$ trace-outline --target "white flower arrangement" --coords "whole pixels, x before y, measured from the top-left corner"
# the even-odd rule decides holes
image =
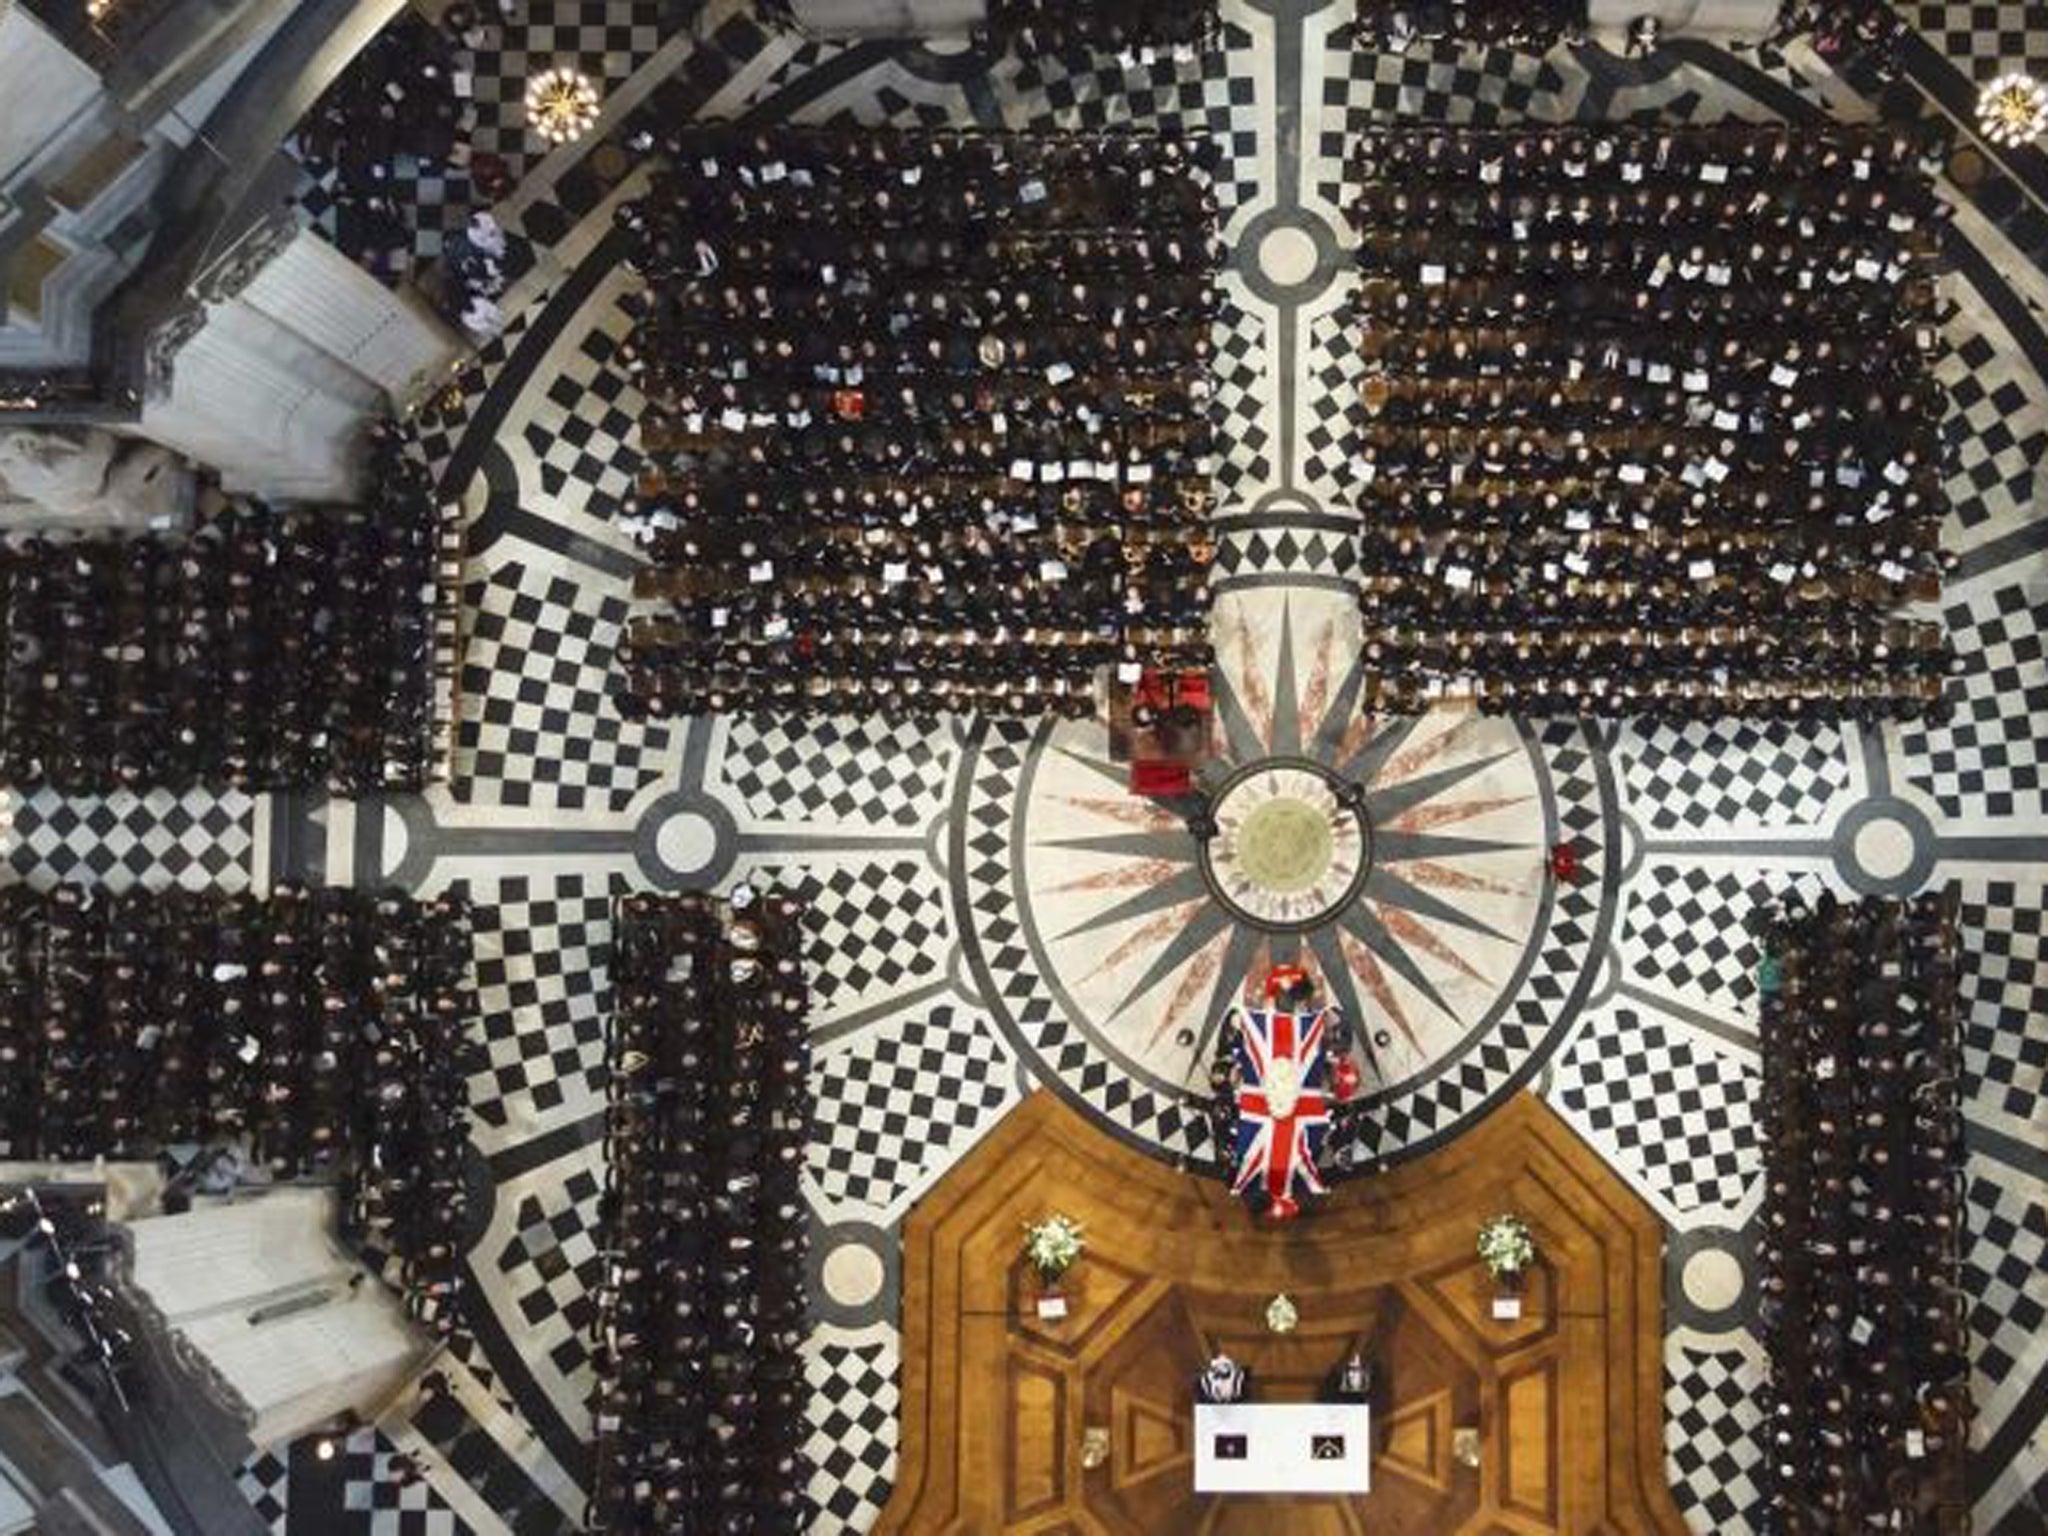
[[[1287,1334],[1295,1331],[1299,1321],[1299,1310],[1286,1293],[1279,1293],[1274,1296],[1266,1308],[1265,1320],[1268,1330],[1276,1334]]]
[[[1478,1232],[1477,1251],[1490,1273],[1497,1281],[1517,1275],[1533,1262],[1536,1253],[1527,1223],[1517,1215],[1503,1214],[1485,1223]]]
[[[1079,1260],[1085,1248],[1082,1225],[1068,1215],[1052,1214],[1035,1223],[1025,1224],[1024,1256],[1043,1281],[1049,1284],[1055,1282]]]

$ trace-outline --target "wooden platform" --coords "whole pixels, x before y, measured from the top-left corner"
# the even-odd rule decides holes
[[[929,1194],[906,1220],[901,1474],[878,1531],[926,1536],[1028,1532],[1056,1536],[1325,1536],[1533,1536],[1547,1532],[1683,1536],[1663,1475],[1659,1227],[1649,1211],[1534,1096],[1522,1095],[1440,1153],[1376,1179],[1352,1182],[1289,1231],[1258,1230],[1224,1192],[1121,1146],[1043,1090],[1023,1104]],[[1191,1378],[1218,1345],[1252,1368],[1262,1400],[1303,1400],[1355,1342],[1379,1363],[1373,1493],[1360,1499],[1196,1498],[1191,1488]],[[1057,1209],[1085,1223],[1088,1255],[1066,1285],[1074,1315],[1051,1325],[1028,1316],[1034,1285],[1017,1257],[1023,1224]],[[1543,1256],[1518,1323],[1491,1318],[1492,1286],[1473,1251],[1477,1226],[1506,1209],[1529,1218]],[[1300,1306],[1299,1332],[1278,1340],[1262,1324],[1267,1299],[1285,1289]],[[1453,1459],[1454,1432],[1478,1429],[1478,1469]],[[1084,1469],[1086,1430],[1108,1431],[1108,1459]]]

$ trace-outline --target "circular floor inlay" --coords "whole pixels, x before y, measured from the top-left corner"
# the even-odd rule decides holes
[[[866,1305],[879,1295],[885,1281],[885,1269],[881,1256],[872,1249],[858,1242],[846,1242],[834,1247],[825,1257],[822,1268],[823,1285],[832,1301],[842,1306],[855,1307]]]
[[[1353,898],[1370,862],[1370,833],[1362,814],[1339,801],[1339,781],[1316,764],[1280,762],[1256,765],[1226,783],[1211,809],[1218,830],[1205,852],[1205,869],[1219,900],[1253,925],[1278,931],[1300,931],[1328,921]]]
[[[1904,873],[1912,862],[1915,850],[1911,830],[1899,821],[1880,816],[1864,824],[1855,834],[1853,848],[1856,863],[1873,879],[1884,880],[1896,878]]]
[[[663,822],[657,835],[656,847],[660,859],[678,874],[688,874],[701,870],[711,862],[717,847],[716,829],[707,818],[694,812],[677,812]]]
[[[1317,807],[1301,799],[1276,799],[1255,807],[1246,817],[1238,835],[1239,857],[1248,878],[1264,888],[1289,895],[1312,888],[1325,877],[1332,861],[1334,841],[1329,818]]]
[[[1281,225],[1271,230],[1259,244],[1258,261],[1261,270],[1276,285],[1290,288],[1305,282],[1314,274],[1318,255],[1315,241],[1304,229],[1293,225]]]
[[[1682,1275],[1686,1297],[1695,1306],[1706,1312],[1721,1312],[1733,1307],[1740,1299],[1743,1286],[1743,1275],[1740,1263],[1733,1255],[1723,1249],[1707,1248],[1693,1255],[1685,1264]]]

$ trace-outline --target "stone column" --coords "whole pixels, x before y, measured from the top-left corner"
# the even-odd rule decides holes
[[[408,399],[453,362],[462,345],[445,324],[413,296],[390,292],[314,234],[281,226],[255,232],[197,284],[201,302],[155,339],[151,388],[140,422],[142,433],[219,470],[226,489],[280,499],[347,500],[357,492],[355,448],[366,419]]]
[[[108,430],[10,429],[0,420],[0,533],[29,528],[81,531],[116,530],[135,532],[172,529],[189,520],[194,498],[193,476],[174,454],[154,443],[127,443]]]

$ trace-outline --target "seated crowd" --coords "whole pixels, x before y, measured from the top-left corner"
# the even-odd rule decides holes
[[[1896,617],[1903,604],[1937,597],[1945,561],[1937,542],[1945,507],[1939,435],[1945,398],[1929,369],[1935,347],[1933,260],[1944,216],[1908,129],[1801,127],[1628,127],[1501,133],[1436,128],[1369,135],[1357,152],[1361,285],[1354,308],[1365,369],[1353,468],[1360,511],[1365,654],[1377,677],[1368,708],[1415,709],[1446,693],[1471,694],[1487,710],[1671,717],[1743,715],[1938,716],[1948,662],[1939,626]]]
[[[1069,136],[691,128],[665,139],[666,164],[647,196],[621,208],[633,263],[651,289],[626,359],[649,404],[642,428],[650,463],[629,520],[654,564],[635,589],[659,608],[635,623],[624,651],[622,708],[664,716],[746,710],[1088,715],[1103,665],[1206,665],[1211,461],[1208,398],[1215,250],[1206,145],[1147,135]]]
[[[1116,52],[1139,48],[1206,46],[1216,39],[1220,25],[1215,0],[989,0],[988,30],[997,39],[1020,53],[1063,54],[1081,50]]]
[[[1968,1302],[1960,1284],[1964,1159],[1958,1085],[1963,1072],[1956,1001],[1956,892],[1846,905],[1824,895],[1815,909],[1780,912],[1770,924],[1762,982],[1760,1127],[1765,1156],[1759,1314],[1770,1370],[1763,1435],[1772,1528],[1786,1536],[1820,1536],[1849,1529],[1936,1533],[1966,1528],[1969,1499],[1963,1476],[1970,1417]]]
[[[1897,75],[1902,66],[1905,47],[1914,35],[1912,24],[1892,0],[1787,0],[1780,9],[1772,41],[1781,46],[1795,38],[1806,38],[1820,56],[1838,67],[1865,60],[1877,77],[1885,81]]]
[[[200,786],[246,790],[316,784],[349,795],[420,786],[429,774],[436,732],[435,642],[436,512],[423,472],[403,455],[391,430],[376,432],[373,506],[280,513],[233,505],[183,535],[135,538],[19,536],[0,543],[0,617],[7,647],[0,661],[0,782],[24,786],[46,783],[69,794]]]
[[[1356,0],[1358,38],[1367,45],[1400,49],[1419,41],[1449,40],[1491,46],[1546,49],[1559,40],[1582,36],[1589,20],[1587,0]]]
[[[466,1139],[469,922],[465,903],[447,895],[424,904],[399,895],[281,886],[270,896],[107,894],[68,884],[44,895],[19,886],[0,888],[0,1156],[17,1160],[152,1159],[174,1145],[235,1143],[275,1179],[334,1178],[341,1185],[349,1237],[386,1257],[421,1317],[450,1327],[467,1196],[460,1166]]]
[[[323,184],[323,202],[331,209],[336,243],[388,277],[401,276],[411,267],[415,245],[412,181],[424,175],[459,181],[458,160],[465,118],[475,115],[455,90],[463,64],[450,28],[432,24],[416,13],[403,11],[368,41],[300,121],[291,147],[310,174]]]
[[[336,246],[386,282],[407,282],[471,331],[495,331],[504,321],[494,302],[531,257],[525,241],[506,233],[489,210],[512,191],[519,168],[497,153],[474,151],[472,139],[482,117],[502,111],[500,103],[474,101],[474,79],[494,73],[489,60],[511,42],[503,33],[521,26],[510,7],[455,0],[431,19],[404,9],[369,41],[306,113],[288,146],[313,184],[299,193],[299,201],[329,229]],[[469,211],[466,223],[450,216],[449,209]],[[422,270],[421,262],[438,257],[438,269]]]
[[[790,899],[742,892],[729,904],[705,897],[628,896],[619,905],[603,1208],[606,1236],[594,1401],[599,1461],[587,1522],[591,1529],[633,1533],[699,1531],[793,1536],[809,1526],[804,1376],[806,1211],[800,1181],[808,1135],[808,1046],[800,907]]]

